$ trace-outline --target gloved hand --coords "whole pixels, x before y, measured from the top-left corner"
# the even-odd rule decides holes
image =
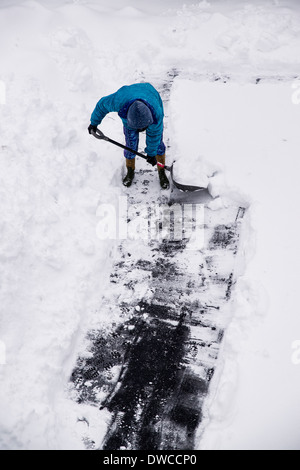
[[[155,166],[157,163],[156,157],[154,156],[155,157],[148,156],[147,158],[147,162],[153,166]]]
[[[91,135],[91,131],[96,132],[97,128],[97,126],[95,126],[91,124],[90,124],[88,128],[89,135],[90,133]]]

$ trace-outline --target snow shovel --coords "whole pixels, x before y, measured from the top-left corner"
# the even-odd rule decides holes
[[[146,155],[132,149],[122,144],[111,139],[103,134],[103,132],[98,129],[97,128],[96,132],[92,131],[91,132],[94,137],[101,140],[104,140],[124,149],[146,160],[149,158]],[[173,166],[175,162],[172,162],[174,163],[170,166],[165,165],[158,163],[159,166],[170,172],[171,178],[174,185],[174,186],[180,190],[185,192],[190,191],[201,191],[207,189],[207,188],[189,185],[184,185],[176,182],[173,177]]]

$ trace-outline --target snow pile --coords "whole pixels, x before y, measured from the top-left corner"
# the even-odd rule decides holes
[[[94,235],[97,222],[96,212],[99,201],[106,199],[99,192],[99,181],[106,171],[101,168],[101,159],[93,152],[87,152],[85,146],[80,144],[76,127],[64,131],[67,118],[65,110],[54,104],[30,81],[24,81],[19,94],[7,97],[10,103],[3,110],[1,160],[3,171],[1,181],[1,293],[1,340],[5,342],[7,351],[6,367],[1,369],[2,379],[1,396],[1,423],[16,434],[23,447],[45,446],[45,435],[53,426],[52,398],[61,381],[67,380],[70,372],[68,363],[72,350],[73,341],[81,334],[90,312],[97,311],[99,283],[109,267],[109,249]],[[8,447],[18,445],[8,439]],[[36,430],[33,435],[28,426]]]
[[[225,170],[227,185],[215,188],[213,176],[209,183],[220,203],[226,205],[230,199],[236,198],[240,187],[251,203],[249,211],[252,228],[248,226],[241,243],[241,250],[245,252],[248,261],[246,273],[238,280],[234,306],[235,316],[226,334],[222,357],[224,362],[224,369],[215,396],[213,393],[210,410],[211,422],[201,443],[201,448],[299,448],[299,426],[300,418],[298,405],[299,373],[292,359],[292,345],[298,334],[300,325],[295,309],[297,302],[297,267],[300,260],[298,237],[298,222],[295,218],[299,196],[298,178],[300,167],[298,156],[300,141],[298,126],[300,108],[294,104],[293,81],[252,84],[226,83],[193,83],[178,78],[174,91],[172,103],[179,106],[182,112],[173,124],[179,154],[188,149],[193,162],[197,160],[197,150],[193,154],[191,141],[183,131],[183,122],[189,121],[189,131],[191,135],[198,135],[204,156]],[[182,96],[186,97],[193,96],[193,100],[182,100]],[[204,114],[198,111],[202,108],[210,111]],[[285,380],[277,379],[281,374]]]
[[[1,88],[6,94],[0,98],[0,154],[2,171],[0,189],[1,233],[0,340],[6,356],[0,359],[1,400],[0,415],[0,447],[4,449],[47,449],[82,448],[80,411],[65,398],[65,387],[77,353],[77,345],[94,318],[102,317],[97,308],[107,283],[115,246],[115,240],[100,241],[96,234],[98,205],[108,202],[115,205],[119,194],[122,158],[117,148],[91,138],[86,130],[91,112],[98,99],[125,84],[146,80],[161,89],[171,70],[179,74],[171,92],[166,138],[170,143],[169,161],[176,160],[177,176],[185,182],[209,186],[215,208],[234,197],[251,206],[251,221],[256,233],[256,254],[236,289],[236,315],[224,345],[224,368],[211,410],[211,420],[202,445],[207,447],[296,446],[298,442],[289,437],[289,428],[296,429],[299,418],[296,411],[295,392],[299,386],[297,367],[290,362],[290,345],[297,337],[300,326],[295,312],[297,290],[295,271],[290,266],[299,260],[297,215],[299,161],[296,153],[299,148],[299,106],[295,105],[296,81],[300,59],[300,11],[295,2],[252,2],[246,6],[232,2],[200,2],[196,5],[181,1],[145,2],[134,0],[128,4],[120,0],[61,2],[21,1],[1,2],[0,17]],[[123,141],[120,119],[112,113],[102,125],[103,132],[116,140]],[[248,319],[253,310],[266,314],[265,297],[269,297],[269,314],[264,321]],[[277,403],[282,411],[276,415],[277,439],[271,440],[271,428]],[[236,405],[229,420],[228,413],[232,386],[236,391]],[[256,413],[248,412],[249,393]],[[287,377],[288,387],[278,381],[278,375]],[[254,81],[272,75],[267,83]],[[94,435],[101,436],[100,421]],[[247,237],[243,248],[249,253]],[[255,382],[257,394],[249,386]]]

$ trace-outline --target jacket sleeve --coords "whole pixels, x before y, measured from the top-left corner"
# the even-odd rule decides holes
[[[112,94],[104,97],[99,100],[91,116],[91,124],[96,126],[100,124],[104,117],[110,112],[117,112],[118,110],[115,101],[115,93]]]
[[[163,130],[163,123],[162,121],[156,124],[152,124],[147,130],[146,133],[146,146],[145,151],[148,156],[156,156],[158,151],[158,148],[160,144],[162,138]]]

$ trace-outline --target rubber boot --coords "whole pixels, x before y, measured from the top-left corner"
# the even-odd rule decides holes
[[[135,170],[135,158],[131,159],[126,159],[126,163],[127,173],[124,179],[123,180],[123,185],[127,187],[130,187],[134,178]]]
[[[168,189],[170,185],[169,182],[169,181],[165,173],[165,169],[160,167],[161,166],[157,165],[159,178],[161,188],[164,189]],[[158,163],[165,165],[165,155],[157,155],[156,158]]]

